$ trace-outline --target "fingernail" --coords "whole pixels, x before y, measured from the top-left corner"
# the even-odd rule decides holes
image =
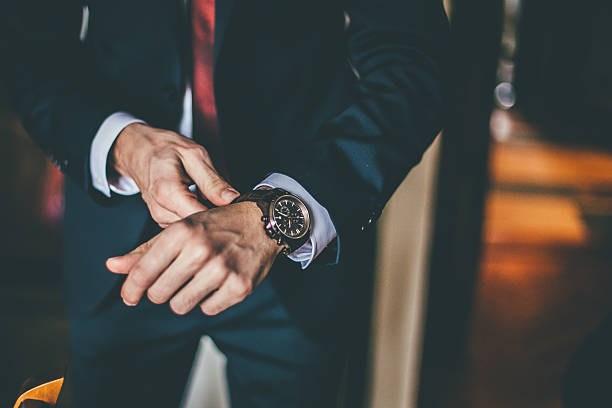
[[[239,194],[236,190],[229,188],[228,188],[224,190],[221,195],[223,200],[226,201],[230,201],[236,198]]]
[[[121,289],[120,294],[120,295],[124,304],[127,306],[134,306],[138,303],[136,302],[132,302],[126,299],[125,292],[126,291],[125,284],[124,285]]]
[[[106,264],[107,268],[111,268],[115,267],[118,260],[118,257],[111,257],[106,260]]]
[[[128,301],[124,298],[122,298],[125,305],[129,306],[131,307],[136,306],[137,303],[132,303]]]

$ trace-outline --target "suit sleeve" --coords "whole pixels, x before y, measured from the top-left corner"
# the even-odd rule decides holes
[[[448,32],[448,23],[441,3],[436,0],[366,0],[353,2],[346,9],[350,23],[348,34],[348,55],[360,78],[356,83],[355,98],[351,105],[320,127],[314,139],[299,155],[304,159],[294,159],[281,166],[277,171],[295,178],[328,210],[340,236],[346,231],[354,231],[364,228],[378,218],[385,204],[412,167],[416,165],[441,128],[442,112],[441,68],[444,57]]]
[[[109,103],[104,102],[103,84],[97,79],[91,56],[87,54],[79,37],[82,19],[82,5],[80,1],[40,1],[30,2],[15,2],[8,19],[9,53],[13,63],[9,73],[9,95],[13,106],[21,118],[24,126],[30,135],[61,170],[87,190],[90,186],[89,157],[91,141],[104,120],[117,109]]]

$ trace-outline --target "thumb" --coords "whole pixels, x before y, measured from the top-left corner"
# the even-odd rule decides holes
[[[207,200],[217,206],[222,206],[230,203],[239,196],[239,192],[223,179],[213,167],[203,162],[200,162],[195,165],[192,163],[185,163],[185,169],[197,186],[199,190]]]

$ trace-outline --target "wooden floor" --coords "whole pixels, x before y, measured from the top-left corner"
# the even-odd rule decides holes
[[[480,277],[477,286],[466,371],[459,381],[454,406],[468,408],[560,408],[561,381],[568,361],[583,338],[612,308],[612,244],[610,238],[612,211],[612,153],[561,146],[539,140],[537,129],[503,112],[495,112],[493,133],[501,140],[493,144],[490,166],[491,188],[487,198]]]

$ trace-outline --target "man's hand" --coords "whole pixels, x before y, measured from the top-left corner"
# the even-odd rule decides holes
[[[150,240],[128,254],[107,260],[107,268],[114,273],[128,274],[120,293],[126,305],[136,305],[146,291],[149,299],[154,303],[160,304],[168,301],[172,310],[179,315],[187,313],[199,304],[205,314],[214,315],[244,300],[265,277],[282,248],[266,235],[261,219],[261,212],[254,202],[242,202],[194,214],[184,220],[174,223]]]
[[[196,193],[189,191],[188,186],[195,183],[203,197],[216,206],[226,205],[239,195],[216,171],[206,149],[193,141],[174,132],[155,128],[139,123],[133,123],[124,128],[116,140],[110,155],[110,163],[119,174],[132,178],[137,184],[154,220],[163,227],[197,212],[207,210],[206,206],[199,201]]]

